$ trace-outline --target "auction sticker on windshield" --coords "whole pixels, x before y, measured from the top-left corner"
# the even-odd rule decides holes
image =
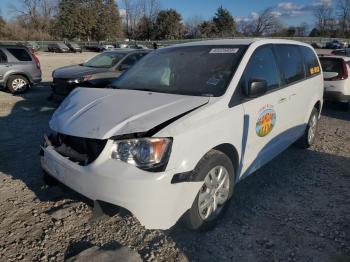
[[[210,54],[235,54],[240,50],[237,48],[213,48],[215,49],[211,49]]]

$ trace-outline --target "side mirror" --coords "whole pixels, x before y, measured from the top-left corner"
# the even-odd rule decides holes
[[[121,64],[119,67],[119,71],[125,71],[129,69],[130,67],[130,65],[126,64]]]
[[[325,80],[337,77],[339,74],[338,72],[323,72],[323,74],[324,80]]]
[[[246,95],[251,98],[255,98],[260,96],[266,93],[267,91],[267,81],[262,79],[250,79],[248,83],[248,87],[246,91]]]

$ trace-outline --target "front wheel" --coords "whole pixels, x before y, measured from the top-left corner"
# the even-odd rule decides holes
[[[203,184],[198,193],[191,207],[184,216],[184,220],[187,227],[192,230],[196,230],[200,231],[212,228],[217,223],[218,219],[222,216],[233,193],[234,181],[234,169],[231,160],[222,152],[216,150],[212,150],[204,156],[195,169],[195,175],[198,176],[198,181],[203,181]]]
[[[313,108],[312,112],[307,125],[304,133],[302,137],[297,141],[297,145],[301,148],[308,148],[313,145],[316,139],[317,135],[317,130],[319,117],[319,113],[317,109],[315,108]]]

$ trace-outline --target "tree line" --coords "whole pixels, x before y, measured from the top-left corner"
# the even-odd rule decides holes
[[[315,5],[312,11],[316,22],[313,29],[306,23],[291,27],[284,26],[272,8],[267,8],[247,19],[235,19],[229,11],[222,6],[218,8],[212,18],[205,20],[198,16],[193,16],[184,20],[179,12],[174,9],[162,9],[160,0],[102,0],[20,0],[21,6],[12,9],[14,17],[8,21],[0,16],[0,38],[4,40],[60,40],[64,39],[82,41],[112,41],[117,39],[126,38],[138,40],[165,40],[189,38],[213,38],[243,36],[282,36],[286,37],[303,36],[313,36],[336,37],[350,37],[350,0],[338,0],[335,6],[329,5],[327,1],[322,1],[320,5]],[[122,5],[123,9],[119,8],[118,4]]]

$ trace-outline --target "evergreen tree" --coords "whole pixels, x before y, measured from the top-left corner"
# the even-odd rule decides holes
[[[183,27],[181,15],[175,10],[174,9],[170,9],[168,10],[164,10],[160,11],[157,17],[155,26],[156,34],[157,32],[156,38],[160,40],[180,39],[182,37],[183,31]]]
[[[233,18],[229,11],[221,6],[222,7],[219,7],[213,19],[218,35],[222,37],[229,36],[234,36],[236,30],[235,25],[234,19]]]

